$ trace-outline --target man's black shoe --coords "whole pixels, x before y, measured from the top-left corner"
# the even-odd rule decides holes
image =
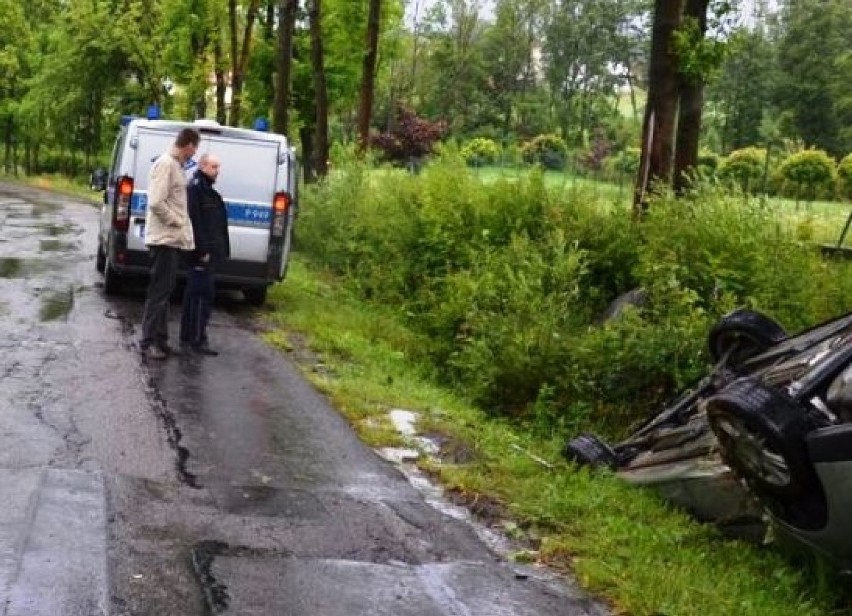
[[[204,343],[203,345],[196,345],[192,347],[193,351],[200,354],[208,356],[218,356],[219,352],[213,349]]]

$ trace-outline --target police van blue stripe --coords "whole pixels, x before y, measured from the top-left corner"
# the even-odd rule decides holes
[[[272,213],[271,207],[253,203],[226,201],[226,205],[228,212],[228,224],[234,226],[268,228],[271,223]],[[147,194],[142,192],[134,192],[131,197],[131,216],[136,217],[144,217],[147,206]]]

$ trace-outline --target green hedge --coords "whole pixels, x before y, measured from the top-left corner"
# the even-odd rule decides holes
[[[616,435],[704,371],[708,360],[704,346],[706,332],[720,314],[744,304],[764,310],[793,330],[847,310],[852,302],[852,280],[845,265],[826,265],[814,249],[799,242],[783,220],[759,204],[701,187],[688,199],[658,198],[641,224],[633,224],[629,211],[596,201],[593,194],[548,190],[539,171],[512,181],[483,183],[458,159],[438,161],[416,176],[399,171],[353,167],[337,172],[325,183],[306,191],[299,229],[300,248],[314,261],[342,277],[366,298],[392,307],[430,340],[419,359],[430,364],[448,381],[489,411],[537,421],[546,429],[593,428]],[[644,287],[648,302],[603,325],[598,320],[606,305],[625,291]]]

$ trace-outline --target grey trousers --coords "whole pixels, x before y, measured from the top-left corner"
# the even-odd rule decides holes
[[[142,322],[142,338],[140,343],[143,348],[156,344],[160,346],[168,344],[168,320],[170,297],[175,287],[176,277],[180,256],[180,249],[168,246],[149,246],[149,252],[151,260],[150,276]]]

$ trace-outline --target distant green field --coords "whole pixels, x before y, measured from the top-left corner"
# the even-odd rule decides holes
[[[803,240],[833,244],[837,241],[852,207],[849,203],[822,201],[806,202],[783,198],[770,197],[765,200],[767,207],[780,214],[787,220],[789,225],[797,229]],[[628,206],[632,198],[632,177],[627,177],[619,184],[574,176],[569,173],[554,171],[547,171],[544,176],[546,184],[551,188],[581,192],[593,198],[597,198],[610,203]],[[525,177],[532,171],[527,168],[494,166],[475,169],[471,172],[486,182]],[[852,248],[852,230],[844,244]]]

